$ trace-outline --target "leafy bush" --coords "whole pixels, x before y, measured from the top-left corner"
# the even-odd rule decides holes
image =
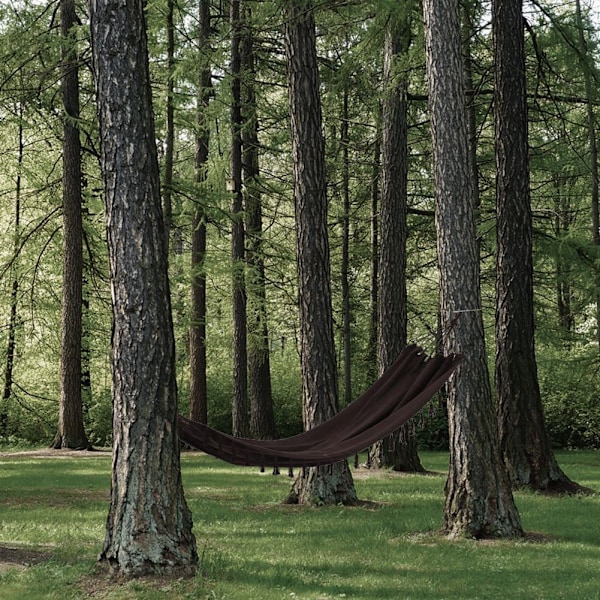
[[[415,432],[419,449],[447,451],[449,447],[449,438],[447,408],[446,403],[440,398],[433,398],[422,410],[415,418]]]
[[[595,353],[578,355],[562,356],[549,363],[543,364],[540,370],[540,384],[547,428],[552,444],[559,448],[600,448],[600,385],[597,360]]]
[[[105,389],[102,393],[97,393],[94,397],[87,411],[86,418],[86,429],[88,440],[93,446],[106,447],[111,445],[112,441],[112,401],[110,389]]]

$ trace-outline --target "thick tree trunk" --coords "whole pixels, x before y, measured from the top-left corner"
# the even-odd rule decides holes
[[[242,132],[243,153],[242,158],[245,196],[244,201],[246,217],[247,255],[247,286],[248,366],[248,386],[250,409],[250,432],[252,437],[258,439],[275,439],[276,429],[272,394],[267,317],[265,272],[263,252],[262,201],[259,186],[259,154],[258,121],[255,90],[256,81],[253,31],[250,24],[251,15],[250,2],[242,2],[243,35],[241,41],[242,85],[242,113],[244,125]]]
[[[106,211],[113,308],[112,369],[113,405],[113,457],[110,506],[105,541],[99,560],[117,574],[134,576],[171,573],[192,574],[198,561],[191,515],[184,498],[180,469],[177,427],[177,397],[173,332],[164,223],[162,217],[158,163],[155,142],[143,0],[133,0],[117,5],[109,0],[93,0],[91,4],[92,49],[95,67]]]
[[[311,3],[304,0],[288,0],[286,4],[284,37],[289,87],[296,227],[297,233],[297,258],[299,290],[301,361],[303,389],[303,418],[305,430],[316,426],[332,416],[337,411],[337,371],[335,358],[330,284],[329,244],[327,224],[327,202],[323,135],[314,21]],[[290,494],[289,501],[319,504],[356,503],[356,495],[351,474],[345,461],[331,467],[303,469]]]
[[[232,411],[232,430],[234,436],[249,437],[249,418],[247,371],[247,320],[245,278],[245,237],[243,213],[242,174],[242,131],[243,125],[241,109],[241,58],[240,49],[241,33],[240,0],[231,0],[230,7],[231,47],[231,130],[232,134],[230,179],[232,186],[231,216],[232,220],[231,243],[232,269],[233,342],[233,388]]]
[[[192,420],[206,424],[208,420],[206,336],[206,277],[204,266],[206,251],[206,237],[207,233],[204,200],[201,196],[196,199],[192,220],[192,241],[191,264],[192,277],[191,292],[190,359],[190,398],[189,415]],[[210,101],[211,84],[211,73],[207,57],[210,32],[210,0],[201,0],[199,4],[198,21],[198,42],[200,63],[197,106],[197,131],[195,145],[195,181],[200,190],[202,185],[206,180],[206,166],[209,150],[210,131],[205,114]]]
[[[529,486],[539,490],[573,491],[576,487],[559,468],[546,431],[538,382],[534,343],[532,220],[530,200],[524,41],[522,0],[494,0],[492,20],[494,37],[495,89],[497,234],[496,283],[496,390],[501,451],[513,486]]]
[[[509,479],[501,459],[486,359],[479,281],[479,266],[473,210],[472,182],[470,172],[459,14],[457,0],[424,0],[425,39],[432,136],[440,285],[441,322],[445,351],[463,353],[465,358],[448,387],[448,403],[450,446],[450,466],[446,489],[446,501],[444,513],[444,529],[450,537],[465,535],[476,538],[516,536],[522,534],[519,515],[513,500]],[[453,323],[454,318],[460,314],[460,321]]]
[[[408,51],[411,35],[409,18],[390,15],[386,32],[384,59],[384,83],[386,87],[383,105],[383,122],[381,158],[382,165],[381,216],[381,241],[379,263],[378,355],[379,375],[383,374],[396,359],[407,343],[407,301],[406,268],[408,153],[407,100],[407,80],[393,68],[400,56]],[[370,468],[392,468],[398,471],[424,471],[417,452],[414,427],[407,423],[402,430],[370,447],[367,463]]]
[[[88,441],[84,430],[82,404],[82,293],[83,271],[81,167],[81,147],[77,122],[79,118],[79,90],[78,61],[74,40],[70,39],[73,28],[77,23],[74,0],[61,0],[61,35],[63,40],[61,93],[65,114],[63,128],[63,288],[61,323],[61,390],[58,431],[52,444],[52,448],[89,449],[91,445]]]

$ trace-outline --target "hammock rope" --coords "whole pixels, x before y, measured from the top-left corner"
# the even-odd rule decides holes
[[[428,357],[420,347],[412,345],[404,349],[394,364],[361,396],[325,422],[307,431],[291,437],[275,440],[257,440],[245,438],[237,438],[186,418],[180,415],[178,421],[180,440],[186,444],[235,465],[266,467],[308,467],[332,464],[345,459],[367,448],[397,430],[421,409],[439,390],[449,378],[462,360],[462,355]]]

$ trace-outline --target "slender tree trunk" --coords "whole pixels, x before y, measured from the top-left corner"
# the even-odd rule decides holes
[[[254,47],[254,34],[250,23],[251,15],[250,2],[244,1],[242,5],[243,35],[241,40],[242,86],[242,113],[244,125],[242,132],[243,157],[244,204],[246,211],[247,256],[247,268],[248,372],[250,415],[250,431],[253,438],[260,439],[275,439],[276,431],[271,383],[264,258],[263,252],[262,202],[259,184],[259,154],[258,119],[255,90],[256,82]]]
[[[52,444],[53,448],[87,449],[91,446],[86,437],[83,421],[82,398],[82,292],[83,273],[81,166],[81,150],[78,125],[79,113],[79,91],[78,58],[75,48],[75,41],[70,37],[77,22],[74,0],[61,0],[61,34],[63,43],[62,56],[62,80],[61,85],[62,99],[65,112],[63,130],[63,288],[61,323],[61,392],[58,431]]]
[[[370,218],[371,228],[371,237],[370,241],[371,251],[371,269],[369,337],[367,366],[369,382],[374,382],[377,378],[378,371],[377,366],[377,343],[379,326],[378,321],[378,315],[379,295],[378,291],[379,271],[379,196],[381,161],[380,127],[378,126],[373,148],[373,160],[371,182],[371,214]]]
[[[388,369],[406,345],[407,339],[407,290],[406,283],[407,197],[408,168],[407,85],[406,77],[397,73],[394,67],[400,57],[408,52],[411,35],[409,18],[390,15],[386,32],[384,59],[384,73],[385,95],[383,105],[381,220],[381,241],[379,263],[378,365],[380,375]],[[371,467],[390,468],[399,471],[424,471],[418,455],[413,423],[407,423],[399,431],[370,447],[367,464]]]
[[[324,145],[317,61],[315,26],[311,2],[303,0],[287,0],[285,7],[285,24],[284,39],[289,89],[296,228],[297,236],[297,259],[299,291],[301,362],[303,390],[303,418],[305,430],[315,427],[333,415],[337,409],[337,373],[334,344],[330,280],[330,258],[327,222],[327,204]],[[295,482],[287,502],[307,504],[356,504],[356,494],[351,474],[345,461],[326,467],[303,469]]]
[[[233,348],[233,385],[232,426],[233,436],[249,437],[249,417],[247,371],[247,327],[245,277],[245,239],[243,209],[242,174],[242,133],[243,123],[241,109],[241,61],[240,44],[241,32],[240,0],[231,0],[230,7],[231,47],[231,88],[232,92],[231,117],[232,142],[231,147],[231,167],[232,201],[231,205],[232,231],[231,236],[232,242]]]
[[[495,69],[496,187],[497,229],[496,289],[496,393],[498,405],[500,444],[503,457],[513,486],[529,486],[537,490],[560,491],[573,491],[577,488],[558,467],[546,430],[537,374],[534,340],[532,224],[530,197],[524,38],[522,0],[492,0]]]
[[[132,0],[118,5],[110,0],[91,0],[91,31],[100,131],[113,307],[112,366],[113,418],[113,456],[110,505],[104,545],[99,560],[117,575],[133,576],[175,574],[193,574],[198,559],[190,512],[185,501],[181,477],[177,425],[178,410],[173,325],[171,312],[166,239],[161,203],[159,174],[152,106],[146,30],[143,0]]]
[[[84,419],[88,412],[93,398],[92,391],[91,357],[89,320],[90,310],[89,291],[85,274],[82,280],[82,325],[81,348],[81,382],[82,408]],[[85,260],[84,262],[84,274],[86,269]],[[85,210],[82,217],[86,218]]]
[[[163,191],[163,211],[167,240],[167,244],[169,248],[172,223],[172,202],[175,128],[174,123],[174,88],[175,66],[175,38],[174,15],[174,0],[167,0],[167,14],[166,18],[167,40],[167,70],[166,103],[165,117],[166,121],[164,166]]]
[[[593,64],[585,37],[580,0],[575,0],[576,16],[578,31],[579,50],[583,69],[587,102],[586,108],[587,116],[590,159],[591,191],[592,235],[593,244],[600,247],[599,171],[598,164],[598,148],[596,134],[596,122],[594,109],[596,93],[592,78],[592,70],[590,65]],[[599,352],[600,350],[600,276],[596,275],[596,335]]]
[[[199,73],[197,119],[197,131],[195,145],[195,181],[198,186],[199,197],[195,201],[192,219],[192,238],[191,269],[192,273],[191,294],[190,357],[190,400],[189,415],[192,420],[206,424],[208,420],[206,335],[206,275],[205,271],[206,239],[207,232],[204,199],[202,195],[202,186],[206,179],[206,166],[209,150],[210,131],[207,121],[206,112],[210,102],[211,86],[211,72],[208,60],[208,55],[210,32],[210,0],[200,0],[198,20]]]
[[[10,311],[7,338],[7,348],[2,402],[0,406],[0,436],[4,437],[8,436],[9,404],[12,393],[14,363],[16,352],[16,334],[18,319],[18,308],[19,278],[16,266],[17,256],[20,241],[21,219],[21,175],[24,152],[23,123],[22,107],[19,107],[18,144],[17,174],[15,188],[15,217],[13,246],[14,250],[11,272],[12,276],[12,283],[10,299]]]
[[[351,311],[349,273],[350,251],[350,198],[349,181],[350,177],[349,156],[349,125],[348,102],[349,91],[347,81],[344,86],[342,105],[341,134],[342,156],[342,191],[343,199],[342,232],[341,286],[342,294],[342,333],[343,355],[344,393],[344,405],[348,405],[353,400],[352,387],[352,363],[351,324],[352,316]]]
[[[477,127],[476,98],[474,86],[473,63],[471,47],[471,40],[474,33],[474,27],[473,23],[474,17],[472,13],[477,6],[470,2],[463,2],[463,49],[465,60],[465,84],[468,95],[467,98],[467,122],[469,143],[470,168],[473,190],[473,203],[475,214],[479,212],[481,205],[479,186],[479,173],[477,157]],[[480,256],[480,241],[478,237],[477,241],[478,249],[478,253]]]
[[[558,324],[564,338],[565,348],[570,348],[575,325],[573,313],[571,307],[571,299],[572,295],[570,270],[568,262],[562,255],[558,247],[555,252],[556,286],[556,292]],[[564,182],[562,176],[556,175],[554,179],[554,236],[558,241],[569,234],[571,223],[570,217],[571,209],[568,193],[563,190]]]
[[[519,514],[514,503],[509,480],[500,453],[486,358],[479,278],[479,266],[473,210],[472,180],[470,172],[464,84],[464,69],[462,64],[458,0],[424,0],[425,41],[433,149],[433,158],[440,279],[441,324],[445,351],[463,353],[465,358],[448,387],[448,403],[450,446],[450,464],[444,513],[444,529],[450,537],[465,535],[476,538],[517,536],[522,534]],[[452,323],[459,313],[460,321]]]

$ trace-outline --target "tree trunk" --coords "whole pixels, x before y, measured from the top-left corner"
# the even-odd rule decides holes
[[[202,185],[206,180],[206,166],[209,150],[210,131],[205,114],[209,105],[211,90],[211,72],[207,56],[210,32],[210,0],[201,0],[199,4],[198,23],[198,42],[200,67],[199,71],[197,119],[197,131],[195,145],[195,181],[199,188],[192,218],[192,241],[191,264],[192,277],[191,290],[190,360],[190,398],[189,415],[192,420],[206,424],[208,420],[206,337],[206,275],[204,266],[206,251],[206,219],[204,201],[201,194]]]
[[[407,82],[405,74],[398,74],[394,66],[400,56],[408,52],[411,34],[409,16],[398,18],[390,14],[386,31],[384,62],[384,86],[382,148],[381,235],[379,270],[378,361],[380,375],[388,369],[406,345],[407,339],[407,302],[406,269],[408,155],[407,98]],[[401,430],[370,447],[367,463],[371,468],[392,468],[397,471],[423,471],[417,450],[413,424],[407,422]]]
[[[230,179],[232,186],[231,216],[232,220],[231,245],[232,261],[233,346],[233,390],[232,413],[232,431],[235,436],[248,437],[249,433],[248,387],[247,380],[247,327],[245,277],[245,248],[243,210],[242,175],[242,132],[243,124],[241,110],[241,58],[240,49],[241,33],[240,0],[231,0],[230,7],[231,47],[231,128],[232,134]]]
[[[20,239],[21,221],[21,173],[23,160],[24,148],[22,108],[19,108],[18,143],[18,157],[15,198],[14,251],[11,268],[12,280],[12,285],[10,299],[10,311],[7,338],[7,346],[3,392],[0,408],[0,436],[7,437],[8,433],[9,413],[9,402],[12,394],[14,361],[16,353],[16,333],[18,321],[18,309],[19,279],[16,264]]]
[[[369,337],[367,361],[368,382],[373,383],[377,378],[378,373],[377,364],[377,343],[379,326],[378,322],[379,296],[378,292],[379,270],[379,196],[381,152],[380,135],[380,128],[378,124],[374,143],[372,173],[370,190],[371,194],[371,213],[370,217],[371,227],[370,245],[371,251],[370,303],[369,328]]]
[[[248,376],[248,385],[250,409],[250,433],[254,439],[275,439],[276,429],[272,395],[267,317],[265,272],[263,252],[262,203],[258,180],[259,176],[259,153],[258,122],[255,89],[256,81],[254,46],[254,34],[250,23],[251,11],[249,2],[242,2],[243,35],[241,40],[242,86],[242,113],[244,125],[242,133],[243,157],[244,204],[246,209],[247,263],[247,274]]]
[[[113,456],[110,505],[105,542],[99,560],[118,575],[137,576],[152,574],[192,574],[195,570],[197,555],[191,515],[184,498],[180,469],[173,325],[171,313],[165,233],[161,207],[159,172],[155,140],[143,1],[134,0],[117,5],[109,0],[93,0],[91,4],[91,27],[100,131],[113,307],[112,367],[113,419]]]
[[[297,248],[300,326],[301,362],[303,390],[303,421],[306,430],[318,425],[335,414],[337,407],[337,373],[334,344],[330,280],[330,259],[327,223],[327,202],[323,135],[316,48],[315,26],[311,3],[304,0],[288,0],[285,5],[285,24],[284,39],[289,89]],[[303,469],[291,490],[288,501],[315,504],[356,504],[356,494],[347,461],[328,467]]]
[[[572,291],[571,284],[571,268],[569,263],[562,254],[558,247],[555,253],[557,316],[557,321],[564,340],[564,348],[570,348],[575,330],[575,321],[573,312],[571,308]],[[562,239],[569,234],[571,228],[572,210],[568,191],[564,189],[564,178],[557,174],[554,178],[554,227],[553,234],[556,240]]]
[[[551,491],[572,491],[577,488],[558,467],[546,430],[538,381],[534,342],[532,220],[530,199],[524,40],[522,0],[494,0],[492,4],[495,68],[496,182],[497,236],[496,278],[496,393],[498,405],[500,446],[513,485]]]
[[[431,119],[440,283],[441,321],[445,351],[463,353],[465,358],[448,387],[448,403],[450,446],[450,464],[444,513],[444,529],[449,536],[502,537],[522,535],[520,518],[514,503],[509,480],[500,455],[495,418],[487,367],[479,282],[479,266],[473,210],[472,180],[470,172],[459,14],[457,0],[424,0],[424,11],[427,73]],[[452,323],[458,314],[461,320]]]
[[[345,407],[353,400],[352,387],[352,360],[351,327],[352,315],[351,311],[349,273],[350,263],[350,197],[349,182],[350,178],[349,155],[349,125],[348,102],[349,98],[348,83],[346,80],[344,84],[342,107],[341,132],[342,158],[342,187],[343,203],[342,226],[342,253],[340,274],[342,295],[342,332],[343,354],[344,398]]]
[[[590,158],[591,192],[592,238],[593,244],[600,247],[600,219],[599,184],[598,151],[596,133],[596,122],[594,110],[596,92],[593,79],[594,60],[590,54],[584,32],[584,26],[582,17],[580,0],[575,0],[576,16],[578,31],[579,51],[584,74],[585,90],[587,100],[586,109]],[[596,339],[600,352],[600,276],[596,275]]]
[[[172,221],[172,202],[175,130],[174,123],[174,88],[175,66],[175,37],[174,14],[174,0],[167,0],[166,28],[167,32],[167,76],[165,118],[165,145],[163,191],[163,216],[165,225],[167,245],[167,255],[169,250]]]
[[[58,431],[52,444],[53,448],[87,449],[91,447],[84,431],[82,403],[82,288],[83,276],[81,162],[81,147],[77,122],[79,118],[79,90],[78,59],[71,33],[77,22],[74,0],[61,0],[62,72],[61,90],[65,114],[63,128],[63,288],[61,323],[61,390]]]
[[[475,37],[474,12],[478,9],[475,4],[468,2],[463,2],[463,23],[462,27],[463,31],[463,51],[465,63],[465,84],[468,95],[467,100],[467,125],[468,131],[470,164],[473,194],[473,206],[476,214],[480,212],[481,204],[479,186],[479,173],[477,157],[477,147],[478,139],[476,99],[473,72],[473,61],[471,48],[472,44],[471,40]],[[478,254],[480,257],[480,239],[477,238]]]

